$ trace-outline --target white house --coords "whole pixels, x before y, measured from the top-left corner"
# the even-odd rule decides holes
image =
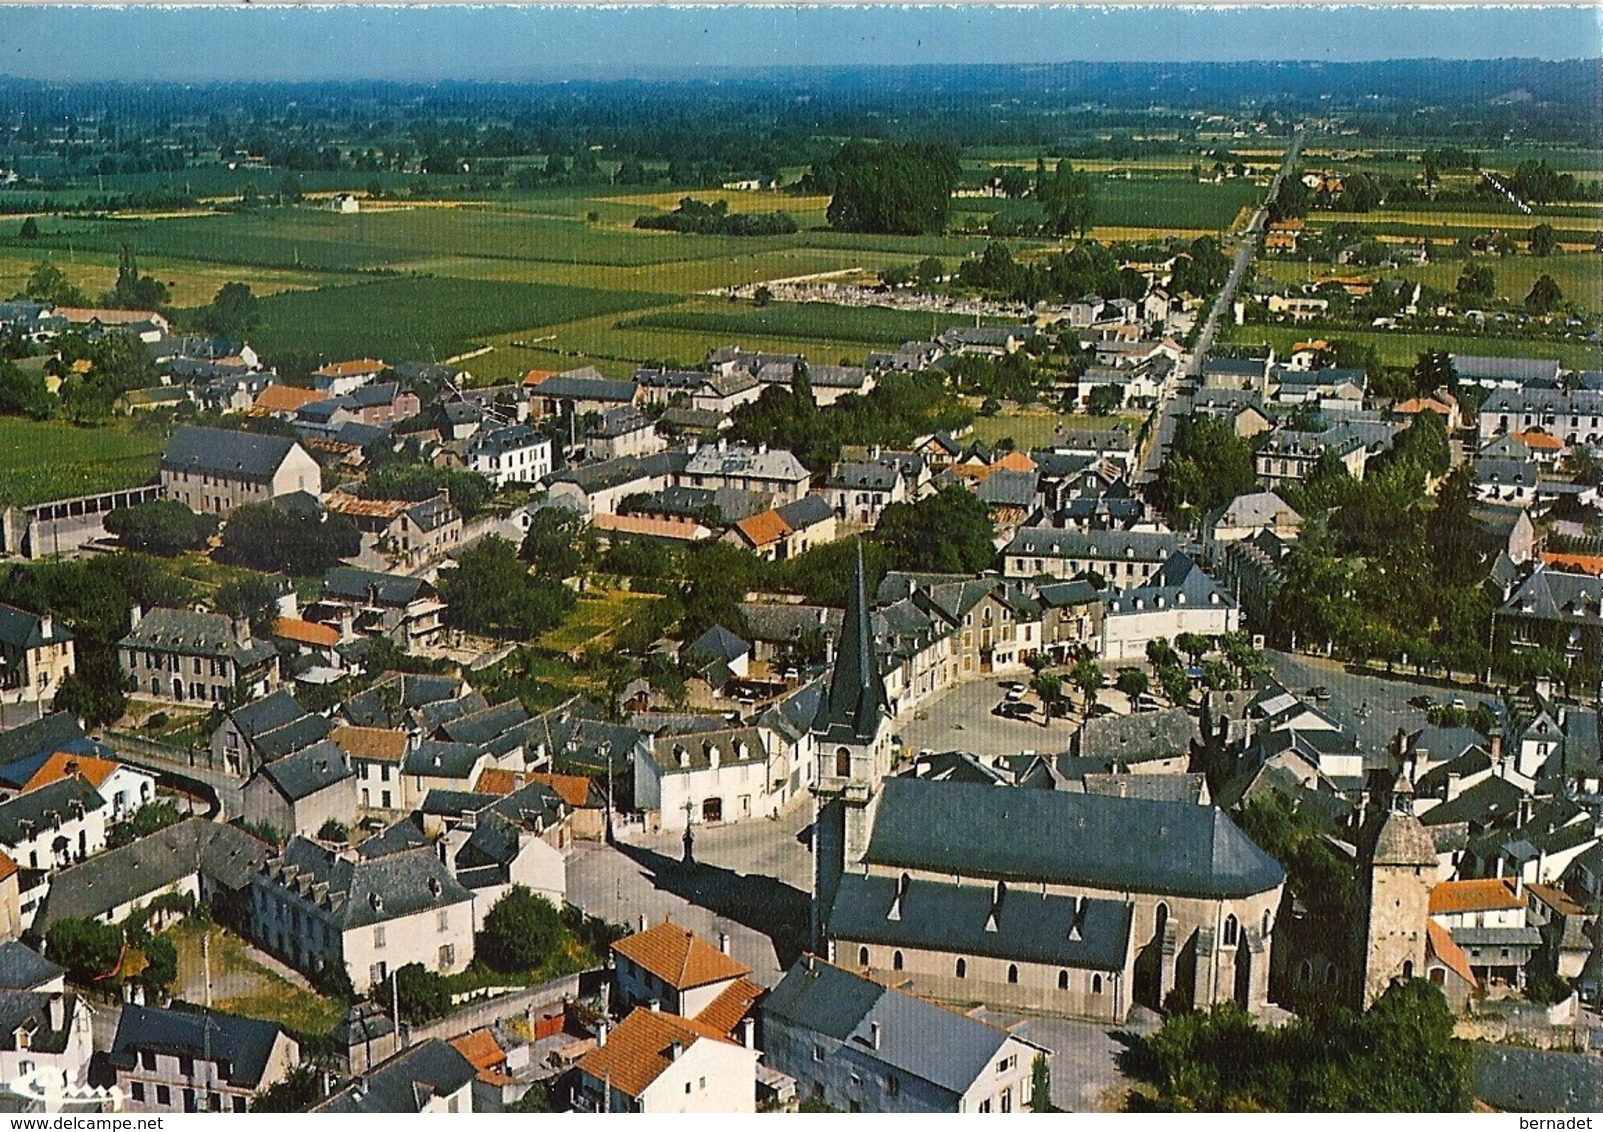
[[[479,432],[470,441],[465,457],[469,469],[484,475],[499,489],[513,483],[535,483],[552,472],[552,448],[550,440],[536,433],[529,426],[520,424]]]
[[[649,750],[635,749],[635,803],[642,811],[658,813],[662,830],[683,830],[687,823],[698,825],[773,816],[795,798],[805,793],[811,781],[811,763],[799,758],[785,738],[765,728],[745,727],[683,735],[663,735],[654,740]]]
[[[1111,660],[1144,658],[1147,644],[1158,636],[1171,641],[1179,634],[1190,633],[1215,638],[1239,629],[1239,606],[1188,556],[1177,551],[1154,576],[1138,587],[1120,592],[1107,601],[1103,621],[1103,657]]]
[[[573,1108],[584,1112],[687,1113],[746,1114],[755,1112],[758,1051],[696,1020],[642,1007],[633,1011],[614,1030],[603,1029],[596,1048],[579,1061]]]

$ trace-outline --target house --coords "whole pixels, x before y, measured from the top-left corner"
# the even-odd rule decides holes
[[[1097,717],[1086,720],[1073,737],[1070,754],[1078,758],[1100,760],[1116,770],[1142,774],[1180,774],[1186,771],[1194,744],[1200,747],[1202,738],[1196,719],[1181,707],[1166,710]]]
[[[326,364],[312,372],[314,388],[331,396],[340,396],[354,391],[376,380],[388,368],[383,361],[370,358],[361,358]]]
[[[193,816],[119,848],[108,850],[51,876],[49,890],[32,921],[32,931],[43,938],[52,924],[70,917],[117,924],[169,893],[187,897],[210,910],[212,916],[225,922],[242,922],[252,878],[274,852],[269,845],[233,826]]]
[[[225,516],[245,503],[262,503],[283,495],[299,492],[321,495],[321,472],[314,458],[294,440],[287,437],[181,425],[171,436],[161,457],[160,476],[162,497],[182,502],[196,512]]]
[[[656,737],[647,748],[634,750],[635,802],[638,809],[655,814],[662,830],[683,830],[688,825],[728,822],[775,815],[794,799],[803,795],[810,784],[810,764],[793,757],[789,746],[766,728],[738,727],[680,735],[664,734]]]
[[[1366,420],[1348,420],[1318,431],[1302,430],[1284,427],[1276,429],[1254,455],[1255,469],[1259,479],[1272,489],[1278,483],[1289,480],[1301,481],[1309,477],[1326,457],[1336,460],[1355,479],[1362,479],[1369,459],[1390,447],[1402,426],[1393,422]]]
[[[871,461],[837,463],[825,478],[818,493],[827,503],[839,521],[862,527],[876,527],[886,505],[907,501],[911,490],[898,463]]]
[[[249,777],[260,765],[325,739],[333,726],[321,716],[308,713],[289,691],[280,690],[237,708],[225,709],[210,738],[211,765],[243,779]]]
[[[638,1005],[715,1025],[726,1034],[731,1034],[761,990],[749,979],[751,969],[728,955],[728,935],[721,935],[716,948],[685,927],[665,921],[623,937],[612,945],[614,965],[614,1009],[625,1012]]]
[[[994,357],[1015,353],[1034,337],[1035,333],[1031,328],[1023,326],[959,326],[948,329],[936,339],[946,352],[953,355],[976,354]]]
[[[1136,1002],[1159,1002],[1172,992],[1198,1006],[1234,999],[1255,1010],[1266,1004],[1272,933],[1284,882],[1284,870],[1217,808],[1177,802],[889,777],[865,789],[866,812],[856,825],[841,826],[854,799],[819,815],[815,916],[819,934],[841,956],[938,1000],[1122,1021]]]
[[[708,1025],[667,1012],[638,1007],[615,1027],[604,1027],[594,1048],[579,1061],[572,1107],[580,1112],[691,1113],[742,1114],[755,1113],[758,1052]]]
[[[124,331],[135,336],[148,344],[158,342],[171,331],[171,325],[163,315],[154,311],[99,308],[62,307],[56,308],[55,313],[73,327],[86,329],[91,335],[108,330]]]
[[[848,968],[846,957],[833,964],[806,954],[793,965],[762,1006],[765,1063],[797,1080],[797,1092],[845,1113],[1004,1113],[1029,1111],[1032,1073],[1036,1057],[1052,1052],[993,1024],[938,1005]]]
[[[1557,388],[1562,367],[1558,360],[1524,357],[1497,357],[1457,354],[1450,355],[1457,382],[1477,385],[1490,390],[1514,390],[1530,388]]]
[[[243,787],[244,816],[249,822],[278,831],[285,836],[296,834],[316,835],[326,822],[337,822],[348,827],[356,821],[358,804],[358,779],[350,761],[342,748],[328,739],[261,765]]]
[[[129,1003],[123,1006],[107,1065],[131,1112],[247,1112],[258,1093],[280,1082],[300,1063],[299,1045],[276,1024],[213,1011],[161,1009]]]
[[[131,816],[155,797],[155,777],[151,774],[126,765],[116,760],[71,752],[57,751],[43,758],[35,757],[0,767],[0,800],[31,792],[76,776],[95,789],[111,805],[107,820],[114,824]]]
[[[1276,384],[1272,400],[1281,405],[1316,405],[1325,411],[1341,411],[1361,408],[1367,391],[1367,372],[1360,368],[1330,368],[1302,370],[1276,368],[1271,375]]]
[[[73,674],[75,667],[75,648],[72,633],[50,614],[38,615],[0,603],[0,702],[29,702],[53,699],[63,679]]]
[[[255,942],[311,977],[328,965],[340,965],[359,994],[382,984],[395,969],[415,962],[436,973],[448,974],[463,970],[473,959],[474,897],[441,862],[433,846],[424,845],[379,857],[365,857],[350,849],[332,847],[298,836],[252,878],[251,933]]]
[[[1569,390],[1535,387],[1513,390],[1495,390],[1482,404],[1477,416],[1479,438],[1483,443],[1505,434],[1538,430],[1562,440],[1566,448],[1581,444],[1595,447],[1603,436],[1603,391],[1580,389]]]
[[[469,440],[465,455],[467,467],[487,478],[499,489],[514,483],[534,484],[552,472],[552,446],[550,440],[536,433],[526,425],[517,424],[478,432]]]
[[[508,1102],[516,1100],[528,1086],[521,1087],[508,1071],[509,1056],[491,1029],[487,1027],[450,1039],[448,1044],[469,1062],[475,1070],[473,1089],[473,1112],[504,1112]]]
[[[727,488],[765,494],[775,506],[796,501],[808,493],[810,474],[791,452],[781,449],[769,450],[766,445],[748,446],[720,441],[715,445],[702,446],[691,453],[683,469],[674,478],[678,486],[698,488]]]
[[[618,513],[620,504],[627,498],[661,491],[675,481],[688,463],[689,455],[682,451],[669,450],[644,457],[625,457],[566,469],[552,477],[548,492],[550,503],[566,505],[592,520],[598,515]]]
[[[664,449],[668,442],[658,432],[653,421],[632,406],[607,411],[601,415],[601,423],[589,430],[585,445],[585,458],[602,460],[630,456],[647,456]]]
[[[328,737],[348,758],[355,772],[358,792],[358,805],[363,809],[394,810],[401,808],[401,768],[408,745],[408,735],[403,731],[393,729],[344,725],[333,730]]]
[[[47,993],[65,993],[65,969],[46,959],[36,951],[16,940],[0,943],[0,991],[30,991]]]
[[[398,1052],[363,1072],[359,1077],[307,1110],[313,1113],[373,1114],[474,1113],[474,1085],[477,1075],[476,1067],[453,1046],[437,1038],[429,1038]]]
[[[1188,555],[1176,551],[1153,576],[1139,585],[1113,594],[1106,601],[1102,624],[1102,657],[1115,660],[1144,658],[1148,642],[1160,637],[1170,641],[1180,634],[1192,633],[1214,639],[1236,631],[1240,622],[1239,604]]]
[[[336,567],[324,575],[320,598],[307,609],[306,619],[338,626],[343,640],[356,636],[387,638],[408,652],[436,643],[443,633],[445,605],[433,585],[421,577],[408,574],[383,573],[351,567]]]
[[[552,415],[581,416],[590,413],[602,413],[635,405],[641,391],[635,382],[607,379],[592,367],[584,367],[578,370],[555,374],[533,385],[526,381],[524,387],[529,401],[531,415],[537,419]]]
[[[464,527],[462,515],[451,502],[448,495],[442,494],[405,506],[379,537],[378,544],[381,551],[392,556],[404,566],[419,565],[445,556],[460,544]]]
[[[1111,584],[1131,587],[1148,581],[1178,549],[1178,537],[1170,532],[1132,531],[1080,531],[1046,527],[1026,527],[1018,531],[1002,551],[1004,576],[1010,578],[1050,577],[1067,580],[1092,572]]]
[[[1492,634],[1495,647],[1520,652],[1543,648],[1553,650],[1573,662],[1579,657],[1593,664],[1603,657],[1603,635],[1599,631],[1599,610],[1603,608],[1603,579],[1589,574],[1559,570],[1540,564],[1515,587],[1493,616]]]
[[[1539,930],[1527,922],[1527,908],[1523,882],[1517,878],[1494,877],[1483,879],[1450,881],[1435,885],[1429,892],[1429,913],[1432,920],[1449,932],[1454,942],[1465,952],[1477,980],[1485,984],[1502,984],[1515,989],[1524,986],[1524,968],[1543,941]]]
[[[87,1001],[75,994],[0,989],[0,1079],[23,1092],[33,1083],[46,1081],[65,1090],[82,1089],[87,1083],[93,1049],[92,1011]]]
[[[724,540],[743,547],[768,561],[783,561],[836,539],[838,518],[822,494],[810,493],[800,499],[737,521],[724,536]]]
[[[1292,540],[1297,537],[1303,522],[1302,516],[1274,492],[1254,492],[1239,496],[1203,521],[1204,559],[1211,564],[1219,559],[1224,544],[1253,537],[1267,530],[1282,540]]]
[[[0,803],[0,845],[14,862],[27,870],[52,871],[82,861],[106,848],[108,806],[104,798],[82,778],[74,775]]]
[[[335,194],[330,198],[329,207],[331,211],[342,214],[357,214],[360,210],[360,198],[354,193],[345,192]]]
[[[446,830],[439,847],[459,882],[473,893],[474,930],[482,929],[484,916],[515,886],[523,887],[560,909],[565,906],[567,891],[566,858],[572,842],[567,807],[552,789],[536,783],[527,783],[511,793],[500,797],[479,795],[463,799],[460,814],[445,819]],[[431,818],[439,795],[431,795],[424,817]]]

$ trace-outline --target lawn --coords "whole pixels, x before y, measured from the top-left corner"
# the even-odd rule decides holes
[[[1603,367],[1603,349],[1593,344],[1458,334],[1405,333],[1381,331],[1320,329],[1316,332],[1307,327],[1249,325],[1237,326],[1232,323],[1225,326],[1220,334],[1224,341],[1239,343],[1273,342],[1278,354],[1287,354],[1293,344],[1313,336],[1352,341],[1375,346],[1383,365],[1411,366],[1421,353],[1434,349],[1469,355],[1552,358],[1573,369],[1595,369]]]
[[[217,1010],[277,1023],[302,1033],[325,1034],[337,1024],[342,1014],[338,1003],[310,992],[266,967],[242,937],[210,924],[209,960],[212,1006]],[[205,967],[201,952],[202,925],[194,920],[187,920],[167,933],[177,948],[179,975],[174,994],[196,1004],[204,1002],[206,982]]]
[[[535,643],[540,647],[557,653],[576,653],[593,644],[605,644],[608,638],[629,623],[642,608],[656,599],[657,595],[636,593],[622,590],[590,590],[580,596],[578,604],[561,625],[542,635]]]
[[[266,354],[296,352],[334,357],[377,356],[392,360],[431,360],[455,355],[496,335],[673,302],[673,296],[533,283],[444,278],[407,278],[271,296],[261,302],[262,326],[253,336],[257,348]]]
[[[0,417],[0,503],[21,505],[133,487],[150,482],[157,473],[159,454],[166,441],[160,430],[134,427],[122,422],[99,428],[82,428],[59,421],[37,422],[20,418]]]
[[[1059,425],[1066,430],[1082,430],[1106,428],[1122,423],[1138,428],[1142,419],[1141,414],[1127,414],[1120,416],[1099,416],[1081,413],[1059,414],[1040,412],[1001,413],[992,417],[976,417],[973,427],[974,439],[990,444],[1000,439],[1011,438],[1019,450],[1030,450],[1051,447],[1056,439]]]
[[[1582,309],[1596,313],[1603,310],[1603,263],[1596,255],[1568,254],[1542,258],[1520,255],[1503,258],[1476,258],[1475,263],[1492,268],[1499,300],[1520,304],[1538,276],[1547,273],[1557,282],[1566,300],[1578,303]],[[1374,273],[1386,277],[1402,277],[1423,282],[1440,290],[1451,292],[1466,263],[1462,260],[1446,260],[1424,265],[1411,265],[1394,268],[1375,269]],[[1260,275],[1285,284],[1301,285],[1308,279],[1308,264],[1291,259],[1261,260],[1254,268]],[[1316,277],[1344,269],[1315,264],[1313,269]]]
[[[962,317],[877,307],[851,307],[821,303],[773,303],[760,307],[744,303],[679,307],[668,311],[655,312],[620,324],[621,328],[642,328],[713,333],[734,339],[756,335],[814,341],[864,343],[895,347],[906,341],[927,339],[965,321]]]

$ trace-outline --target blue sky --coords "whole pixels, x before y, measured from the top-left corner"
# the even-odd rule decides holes
[[[1265,8],[1201,9],[1046,7],[757,7],[293,8],[272,6],[146,9],[12,7],[0,5],[0,75],[61,80],[321,80],[341,78],[511,80],[647,77],[673,68],[707,70],[785,65],[1056,62],[1082,60],[1175,60],[1574,57],[1603,55],[1599,10],[1588,6],[1560,8]]]

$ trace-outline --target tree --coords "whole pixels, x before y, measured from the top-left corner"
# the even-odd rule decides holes
[[[1524,301],[1526,309],[1535,314],[1544,315],[1550,312],[1563,301],[1562,291],[1550,275],[1544,273],[1537,278]]]
[[[1045,1052],[1038,1052],[1032,1063],[1032,1077],[1030,1103],[1032,1113],[1045,1113],[1062,1112],[1051,1099],[1051,1085],[1050,1070]]]
[[[70,917],[55,922],[46,932],[46,952],[50,959],[65,968],[75,982],[87,984],[103,978],[115,969],[121,957],[123,945],[123,933],[119,927],[92,920]]]
[[[134,812],[133,816],[111,827],[107,837],[107,848],[119,848],[143,837],[149,836],[182,820],[182,816],[179,812],[175,803],[169,800],[159,800],[146,803]]]
[[[25,287],[27,297],[38,302],[58,306],[87,306],[87,298],[80,289],[69,282],[64,272],[50,262],[41,262],[32,269]]]
[[[945,231],[950,211],[951,192],[961,176],[958,149],[943,143],[881,143],[853,139],[843,144],[834,154],[815,166],[809,182],[832,194],[826,215],[831,226],[839,230],[897,235],[938,235]]]
[[[1034,192],[1046,213],[1049,230],[1056,236],[1078,235],[1083,241],[1093,225],[1095,213],[1095,197],[1093,184],[1089,175],[1074,170],[1068,161],[1060,161],[1052,175],[1038,178]]]
[[[1166,664],[1158,669],[1158,678],[1165,695],[1174,706],[1181,707],[1188,706],[1190,699],[1190,680],[1183,668],[1177,663]]]
[[[204,547],[217,528],[217,521],[214,516],[198,514],[181,502],[174,500],[156,500],[125,508],[117,508],[107,514],[104,520],[106,530],[117,537],[122,545],[129,549],[165,557]]]
[[[1202,656],[1208,651],[1211,643],[1207,637],[1199,634],[1187,632],[1177,635],[1174,644],[1177,649],[1189,657],[1192,665],[1198,664]]]
[[[50,394],[42,372],[35,370],[25,370],[9,359],[0,357],[0,414],[28,417],[35,420],[45,420],[54,414],[55,400]]]
[[[1187,525],[1256,487],[1256,474],[1251,446],[1223,421],[1212,417],[1182,417],[1177,421],[1173,439],[1159,472],[1155,495],[1160,507],[1173,518],[1177,525]]]
[[[1043,670],[1035,673],[1031,680],[1031,688],[1042,701],[1045,716],[1048,721],[1062,700],[1062,679],[1056,674]]]
[[[257,299],[248,283],[227,282],[217,291],[211,303],[198,314],[201,325],[208,333],[232,340],[241,339],[259,326],[260,318]]]
[[[321,575],[345,558],[353,557],[361,552],[361,533],[346,516],[335,514],[316,514],[282,508],[270,503],[242,505],[231,514],[223,531],[219,557],[228,562],[265,572],[281,572],[297,576]]]
[[[40,233],[36,219],[32,216],[28,216],[23,220],[19,232],[19,237],[24,240],[38,240]]]
[[[559,910],[547,899],[520,885],[514,885],[486,914],[478,952],[488,964],[500,971],[508,973],[525,972],[542,966],[559,950],[566,935]]]
[[[1456,390],[1457,373],[1450,353],[1443,350],[1431,350],[1420,353],[1411,372],[1416,392],[1427,393],[1439,389]]]
[[[915,503],[896,503],[885,507],[873,537],[889,550],[893,569],[972,574],[988,568],[996,556],[994,541],[995,531],[986,505],[971,492],[953,484]]]
[[[1086,656],[1080,659],[1070,671],[1070,680],[1080,690],[1085,700],[1086,711],[1088,716],[1096,702],[1097,692],[1105,685],[1105,677],[1093,658]]]
[[[441,975],[427,970],[421,963],[413,962],[394,970],[395,992],[402,1018],[411,1024],[425,1023],[442,1017],[450,1011],[450,997]]]
[[[1178,656],[1166,638],[1159,636],[1148,641],[1145,652],[1149,663],[1155,671],[1178,662]]]
[[[546,578],[563,579],[584,575],[595,553],[594,539],[589,526],[579,513],[560,507],[545,507],[534,514],[520,551],[521,557],[530,563],[536,574]]]
[[[139,979],[149,991],[168,991],[178,977],[178,958],[176,949],[171,940],[163,936],[154,936],[142,948],[147,964],[140,974]]]
[[[303,191],[299,177],[292,172],[286,171],[281,179],[278,194],[278,200],[281,205],[299,204],[303,199]]]
[[[558,624],[578,599],[560,580],[533,577],[512,543],[493,535],[475,542],[458,556],[456,569],[441,574],[438,584],[442,598],[447,602],[446,619],[451,626],[487,636],[531,638]]]
[[[132,243],[124,242],[119,254],[119,270],[114,288],[105,294],[103,300],[108,306],[140,310],[154,309],[166,304],[168,300],[168,291],[166,286],[148,275],[140,275]]]
[[[250,1111],[256,1113],[289,1113],[305,1111],[323,1098],[320,1072],[314,1065],[302,1064],[290,1069],[279,1081],[257,1093],[250,1103]]]
[[[1147,694],[1150,686],[1149,675],[1142,669],[1131,667],[1120,669],[1115,682],[1115,687],[1129,698],[1132,710],[1136,708],[1141,697]]]
[[[114,648],[80,648],[77,653],[77,668],[71,675],[64,677],[58,686],[52,705],[53,710],[67,713],[83,722],[86,727],[104,726],[118,720],[128,708],[125,680]]]
[[[1528,234],[1528,242],[1531,255],[1539,257],[1548,257],[1559,251],[1559,243],[1553,225],[1542,223],[1531,228]]]
[[[1463,269],[1455,285],[1456,290],[1460,297],[1469,300],[1490,300],[1496,293],[1495,275],[1490,267],[1482,264],[1468,263]]]
[[[224,582],[217,591],[213,603],[217,611],[237,620],[244,620],[249,624],[253,634],[263,639],[271,637],[278,614],[277,595],[272,585],[259,573]]]

